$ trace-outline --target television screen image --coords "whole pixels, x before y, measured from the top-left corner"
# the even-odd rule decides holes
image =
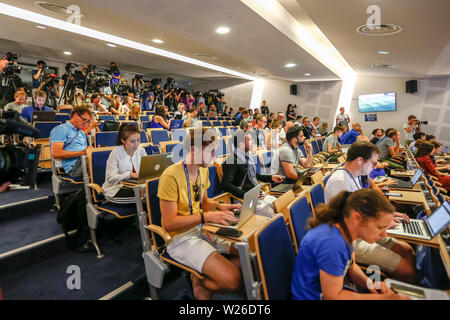
[[[366,113],[373,112],[396,111],[396,95],[395,91],[390,93],[373,94],[365,95],[359,95],[359,112]]]

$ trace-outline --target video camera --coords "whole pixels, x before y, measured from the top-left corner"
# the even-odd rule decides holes
[[[35,185],[37,174],[37,167],[40,151],[40,145],[35,147],[30,146],[19,140],[21,136],[37,138],[41,132],[28,124],[22,119],[17,111],[12,111],[2,112],[0,109],[0,135],[7,136],[6,143],[0,146],[0,184],[7,182],[32,187]]]
[[[110,68],[106,69],[106,72],[111,75],[113,75],[115,73],[120,72],[117,66],[115,64],[114,66],[110,66]]]
[[[9,52],[5,54],[5,58],[8,62],[4,68],[2,72],[4,76],[11,76],[17,74],[19,74],[21,71],[21,66],[20,68],[17,64],[18,56],[19,55]]]
[[[420,124],[418,123],[423,124],[427,125],[428,123],[428,121],[421,121],[417,119],[415,121],[416,124]]]
[[[78,65],[74,63],[67,63],[65,67],[65,70],[68,72],[72,73],[75,67],[79,66]]]
[[[44,74],[42,78],[42,82],[46,82],[48,83],[44,86],[47,88],[49,88],[53,89],[55,85],[59,84],[59,80],[60,80],[59,76],[56,74]]]

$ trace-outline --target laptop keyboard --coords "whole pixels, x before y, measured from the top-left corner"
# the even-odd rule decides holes
[[[240,210],[234,210],[234,215],[237,220],[238,221],[234,222],[226,221],[228,222],[230,226],[234,227],[237,226],[240,218],[240,212],[241,214]]]
[[[407,223],[404,221],[402,221],[403,229],[407,232],[411,234],[423,236],[423,234],[420,223],[412,220],[408,223]]]

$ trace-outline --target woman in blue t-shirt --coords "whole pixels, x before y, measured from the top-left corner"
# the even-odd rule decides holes
[[[395,209],[381,193],[368,189],[363,189],[353,192],[343,191],[330,200],[328,204],[322,204],[317,207],[315,217],[309,220],[310,229],[301,242],[293,273],[291,291],[295,300],[342,299],[381,299],[385,300],[398,299],[408,299],[408,297],[394,293],[382,282],[373,282],[369,279],[355,262],[352,242],[359,238],[373,244],[381,238],[386,237],[386,229],[390,226]],[[370,293],[360,293],[344,288],[344,278],[350,280],[352,284],[368,289]]]

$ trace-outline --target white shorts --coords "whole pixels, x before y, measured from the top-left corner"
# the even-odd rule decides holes
[[[217,251],[222,254],[229,254],[231,242],[216,238],[212,238],[213,242],[211,242],[207,236],[202,233],[201,226],[197,226],[183,233],[174,236],[167,246],[167,252],[174,260],[191,268],[202,274],[202,269],[204,264],[207,259],[213,252]]]
[[[391,250],[392,246],[394,245],[395,241],[392,237],[381,238],[377,243],[370,244],[362,239],[358,239],[352,242],[355,249],[356,262],[366,265],[374,265],[379,266],[382,271],[390,274],[394,273],[394,272],[401,260],[401,256]]]

